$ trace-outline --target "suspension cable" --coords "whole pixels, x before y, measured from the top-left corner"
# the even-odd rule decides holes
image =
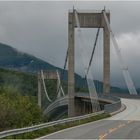
[[[59,94],[59,90],[61,90],[63,96],[65,96],[65,94],[61,84],[60,76],[58,70],[56,71],[58,80],[59,87],[57,87],[61,89],[57,90],[58,92],[57,97],[61,96]]]
[[[52,102],[52,100],[50,99],[46,89],[44,78],[43,70],[41,70],[41,78],[43,83],[43,87],[47,98],[49,102]]]
[[[124,63],[124,60],[123,60],[121,52],[119,48],[118,43],[111,29],[110,24],[107,17],[105,9],[103,10],[102,11],[107,27],[109,32],[110,32],[112,41],[113,43],[113,45],[115,49],[117,55],[120,62],[120,65],[123,73],[124,79],[128,88],[130,94],[134,94],[137,95],[137,91],[136,90],[133,82],[131,78],[129,73],[128,68]]]
[[[63,80],[64,73],[66,69],[67,62],[68,58],[68,54],[69,48],[68,46],[66,54],[65,61],[62,73],[62,78]]]
[[[99,104],[98,97],[94,83],[94,81],[90,78],[92,77],[90,69],[89,72],[86,78],[88,86],[90,96],[92,108],[93,113],[94,112],[100,110],[100,106]],[[85,51],[82,46],[84,45],[84,46],[86,45],[85,42],[82,42],[81,44],[81,41],[79,41],[80,45],[79,43],[80,50],[81,48],[81,53],[83,54],[81,54],[83,61],[84,67],[86,68],[86,60],[85,60],[87,55]],[[83,38],[80,27],[80,24],[78,16],[78,13],[75,9],[75,13],[74,11],[75,15],[76,22],[78,29],[78,35],[80,40],[84,39]],[[85,71],[86,74],[86,69]]]
[[[88,66],[86,75],[84,76],[87,77],[89,71],[92,61],[95,50],[96,46],[97,46],[97,42],[99,34],[100,28],[98,28],[97,31],[95,40],[92,52]]]
[[[66,56],[65,59],[64,66],[62,72],[61,78],[63,79],[64,78],[64,74],[66,69],[68,58],[68,54],[69,48],[67,48]],[[61,82],[60,82],[58,87],[56,95],[57,95],[61,88],[61,90],[63,95],[65,95],[64,92],[64,90],[63,90]]]

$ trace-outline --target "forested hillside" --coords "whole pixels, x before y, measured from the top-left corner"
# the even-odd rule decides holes
[[[43,69],[44,70],[59,70],[61,74],[63,70],[63,69],[57,67],[36,57],[29,54],[18,51],[12,47],[8,45],[0,43],[0,66],[1,68],[13,70],[20,71],[28,73],[32,73],[30,76],[30,79],[28,76],[24,76],[27,74],[20,75],[20,72],[17,76],[13,71],[13,75],[11,75],[14,79],[13,83],[15,83],[15,85],[19,85],[15,87],[18,87],[20,89],[23,94],[28,94],[35,95],[36,93],[37,88],[33,88],[37,86],[36,77],[32,75],[34,73],[35,75],[39,70]],[[76,89],[78,92],[80,87],[81,90],[82,88],[84,92],[86,87],[87,90],[87,84],[86,86],[85,78],[82,78],[80,75],[76,74],[75,73]],[[97,87],[97,91],[100,92],[102,92],[103,86],[102,82],[98,81],[95,81],[95,86]],[[112,92],[128,92],[128,90],[124,90],[119,88],[113,87],[111,89]],[[7,78],[3,78],[4,82],[9,85],[10,82],[10,78],[7,77]],[[64,71],[64,73],[63,80],[67,81],[67,71]],[[25,87],[26,92],[23,93],[24,87]],[[20,83],[24,83],[26,84],[21,84],[20,86]],[[4,77],[7,75],[5,73]],[[31,84],[32,80],[33,82],[31,86]],[[25,85],[29,85],[28,87]]]
[[[0,131],[1,131],[14,128],[19,128],[27,126],[29,126],[43,122],[45,119],[41,110],[35,102],[33,97],[29,96],[22,96],[19,91],[11,87],[1,87],[0,90]]]
[[[0,131],[5,130],[3,129],[8,129],[20,127],[28,126],[42,122],[47,121],[47,118],[43,116],[43,114],[42,110],[38,107],[37,102],[37,76],[34,74],[24,73],[26,72],[13,71],[0,68],[0,121]],[[55,99],[56,95],[56,81],[51,80],[53,81],[47,81],[46,86],[51,99]],[[80,87],[76,86],[76,92],[88,92],[88,89],[85,87]],[[102,87],[102,83],[97,81],[96,80],[95,85],[96,87],[98,92],[101,91]],[[117,88],[111,87],[111,90],[115,92],[118,91],[127,92]],[[63,81],[62,82],[65,91],[66,94],[67,92],[67,83]]]
[[[29,126],[40,123],[46,121],[47,121],[47,117],[43,115],[43,111],[41,110],[37,104],[37,76],[33,74],[23,73],[25,72],[19,72],[15,71],[7,70],[0,68],[0,121],[0,131],[13,128],[17,128],[22,127]],[[49,92],[53,93],[55,89],[53,88],[55,83],[54,82],[56,81],[50,81],[48,82],[47,83],[49,88],[48,89]],[[52,94],[51,97],[52,99],[54,95],[54,94]]]

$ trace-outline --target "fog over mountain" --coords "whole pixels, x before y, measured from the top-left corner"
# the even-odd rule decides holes
[[[0,42],[10,45],[22,51],[27,52],[36,56],[50,63],[59,67],[63,67],[67,48],[68,40],[68,10],[73,8],[73,4],[76,9],[98,10],[102,10],[106,5],[106,9],[109,9],[111,13],[111,25],[117,39],[120,47],[125,61],[128,67],[136,86],[140,88],[140,78],[139,74],[140,68],[139,60],[140,56],[140,9],[140,1],[134,2],[110,2],[102,1],[97,2],[93,1],[87,2],[74,2],[70,1],[66,2],[52,2],[49,1],[39,2],[40,1],[32,2],[23,1],[19,2],[5,2],[0,1]],[[112,45],[111,46],[111,81],[113,85],[121,86],[125,86],[122,76],[118,61]],[[100,34],[93,65],[92,67],[95,79],[102,80],[102,54],[103,50],[102,41],[102,30]],[[96,32],[97,29],[84,29],[84,39],[87,43],[86,50],[89,55],[90,56],[94,41]],[[83,75],[84,70],[78,46],[76,48],[76,72]]]

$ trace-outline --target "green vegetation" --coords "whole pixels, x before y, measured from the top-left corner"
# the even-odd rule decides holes
[[[42,112],[39,108],[37,104],[37,76],[34,74],[24,73],[26,72],[13,71],[0,68],[0,121],[0,131],[2,131],[8,129],[17,128],[26,126],[30,126],[34,124],[37,124],[41,122],[46,122],[47,120],[47,116],[43,116]],[[46,82],[47,90],[50,95],[51,99],[55,99],[57,91],[56,90],[56,80],[49,80],[47,81]],[[64,88],[65,92],[67,90],[67,86],[63,81]],[[45,104],[47,101],[44,93],[44,99],[43,97]]]
[[[0,69],[0,87],[6,86],[10,87],[9,86],[14,88],[14,89],[18,90],[21,95],[34,96],[36,99],[37,95],[37,86],[38,88],[37,82],[37,78],[36,74],[27,73],[23,72],[9,70],[1,68]],[[56,88],[58,87],[56,87],[57,81],[55,80],[46,80],[46,84],[48,93],[52,93],[50,95],[51,99],[55,99],[57,92]],[[63,81],[62,82],[63,88],[65,92],[66,94],[67,92],[67,82]],[[83,91],[88,91],[87,88],[77,87],[76,88],[76,92],[82,91],[85,92]]]
[[[0,43],[0,68],[0,82],[0,131],[2,131],[8,129],[23,127],[32,125],[37,124],[41,122],[47,121],[44,117],[42,111],[38,108],[37,103],[37,77],[36,75],[37,71],[41,69],[54,70],[58,69],[62,73],[62,69],[56,67],[46,62],[31,55],[17,51],[17,50],[7,45],[3,44]],[[85,78],[83,78],[77,74],[75,74],[76,84],[76,92],[88,92],[87,87],[87,85],[85,81]],[[56,81],[54,80],[47,80],[46,83],[48,93],[50,96],[52,100],[54,100],[56,96],[57,92],[56,91]],[[67,71],[65,71],[62,83],[65,93],[67,93]],[[99,88],[97,88],[97,92],[102,92],[103,86],[102,82],[96,81],[95,82],[95,86]],[[114,92],[119,92],[123,91],[121,89],[112,87],[111,90]],[[45,96],[43,97],[44,101],[44,105],[48,105],[48,101],[47,103],[46,98]],[[11,70],[6,70],[9,69]]]
[[[18,93],[20,92],[12,87],[3,87],[1,88],[0,89],[0,121],[0,131],[7,130],[7,129],[20,128],[22,127],[34,125],[40,123],[44,121],[43,114],[42,112],[35,102],[33,97],[26,96],[22,96],[22,95]]]
[[[36,99],[37,95],[37,89],[38,85],[37,80],[37,75],[29,73],[22,72],[9,70],[4,69],[0,68],[0,87],[11,87],[17,90],[21,95],[34,96]],[[55,98],[54,97],[56,93],[56,80],[47,80],[46,83],[47,89],[49,94],[50,92],[51,94],[51,98]],[[66,90],[67,92],[67,86],[65,82],[63,82],[65,92]]]
[[[35,75],[22,72],[8,70],[0,68],[0,87],[7,86],[13,87],[15,89],[19,91],[19,93],[23,94],[21,95],[36,96],[37,94],[37,77]]]
[[[33,109],[35,109],[37,106],[37,76],[34,74],[27,73],[23,72],[8,70],[0,68],[0,98],[2,98],[0,102],[4,101],[3,105],[1,102],[0,106],[1,114],[0,119],[3,120],[3,119],[5,120],[0,122],[2,123],[6,123],[4,124],[5,125],[1,124],[3,127],[0,126],[1,130],[8,129],[16,128],[24,126],[28,126],[34,124],[34,123],[38,123],[41,121],[32,121],[29,117],[29,122],[24,122],[24,124],[18,123],[16,124],[14,119],[16,119],[17,118],[13,117],[19,110],[27,112],[26,111],[26,107],[24,111],[22,108],[25,105],[18,105],[16,100],[15,105],[16,106],[15,108],[11,105],[12,103],[14,104],[15,99],[19,100],[19,102],[23,100],[24,102],[25,100],[32,105]],[[50,94],[51,99],[55,99],[57,93],[56,90],[56,81],[54,80],[47,80],[46,83],[48,94]],[[76,87],[76,92],[81,91],[86,92],[87,90],[86,88],[78,87]],[[43,105],[45,109],[47,104],[48,106],[48,103],[44,93],[43,101]],[[62,83],[65,93],[67,93],[67,83],[64,81],[62,81]],[[41,115],[43,116],[42,113],[41,111]],[[38,110],[39,112],[37,113],[40,113],[40,111]],[[4,113],[8,112],[7,113],[7,114]],[[33,113],[31,112],[30,112],[31,114]],[[44,120],[47,121],[47,119]],[[13,112],[13,116],[12,114]],[[8,115],[9,113],[9,117]],[[7,123],[6,121],[7,119]]]
[[[9,139],[14,139],[12,138],[17,139],[32,139],[40,137],[44,135],[46,135],[60,130],[75,126],[91,122],[105,118],[109,117],[110,115],[106,113],[103,114],[91,117],[87,119],[80,120],[72,122],[71,122],[64,124],[59,125],[51,126],[47,128],[45,128],[31,132],[25,133],[26,134],[21,134],[14,136],[10,136],[6,138]]]
[[[0,68],[0,121],[1,119],[0,126],[0,131],[27,126],[40,123],[40,122],[44,122],[48,121],[47,116],[43,116],[42,112],[39,108],[37,104],[37,77],[35,74],[31,74],[23,72],[8,70]],[[46,82],[47,90],[50,95],[51,99],[55,99],[57,91],[56,90],[56,80],[47,80]],[[63,83],[65,92],[67,91],[67,85],[64,81]],[[44,93],[44,102],[47,103],[47,100]],[[31,112],[31,111],[35,111],[36,112]]]

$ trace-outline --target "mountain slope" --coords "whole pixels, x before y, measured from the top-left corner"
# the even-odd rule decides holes
[[[21,71],[26,72],[37,73],[39,70],[44,69],[50,70],[54,70],[58,69],[62,74],[63,69],[59,68],[44,61],[29,54],[18,51],[12,47],[11,46],[0,43],[0,67],[2,68],[6,68],[8,69]],[[84,80],[77,74],[75,74],[76,79],[76,83],[80,86],[84,86],[85,84]],[[67,78],[67,71],[65,71],[64,74],[64,80],[68,79]]]
[[[8,45],[0,43],[0,67],[3,68],[14,70],[20,71],[33,73],[37,73],[39,70],[44,69],[50,70],[54,70],[58,69],[62,74],[63,69],[57,67],[36,57],[29,54],[18,51],[12,47]],[[85,79],[80,76],[81,75],[75,74],[75,76],[77,88],[79,87],[85,89],[87,87],[86,84]],[[95,86],[97,87],[97,91],[99,92],[102,92],[103,87],[103,83],[98,81],[95,81]],[[111,90],[113,92],[118,92],[122,91],[122,89],[114,87],[112,87]],[[64,74],[64,79],[62,80],[67,80],[67,71],[65,71]]]
[[[0,66],[3,67],[4,67],[12,69],[26,71],[33,72],[37,72],[38,70],[47,68],[48,69],[56,69],[56,67],[40,59],[28,54],[20,52],[10,46],[0,43]]]

